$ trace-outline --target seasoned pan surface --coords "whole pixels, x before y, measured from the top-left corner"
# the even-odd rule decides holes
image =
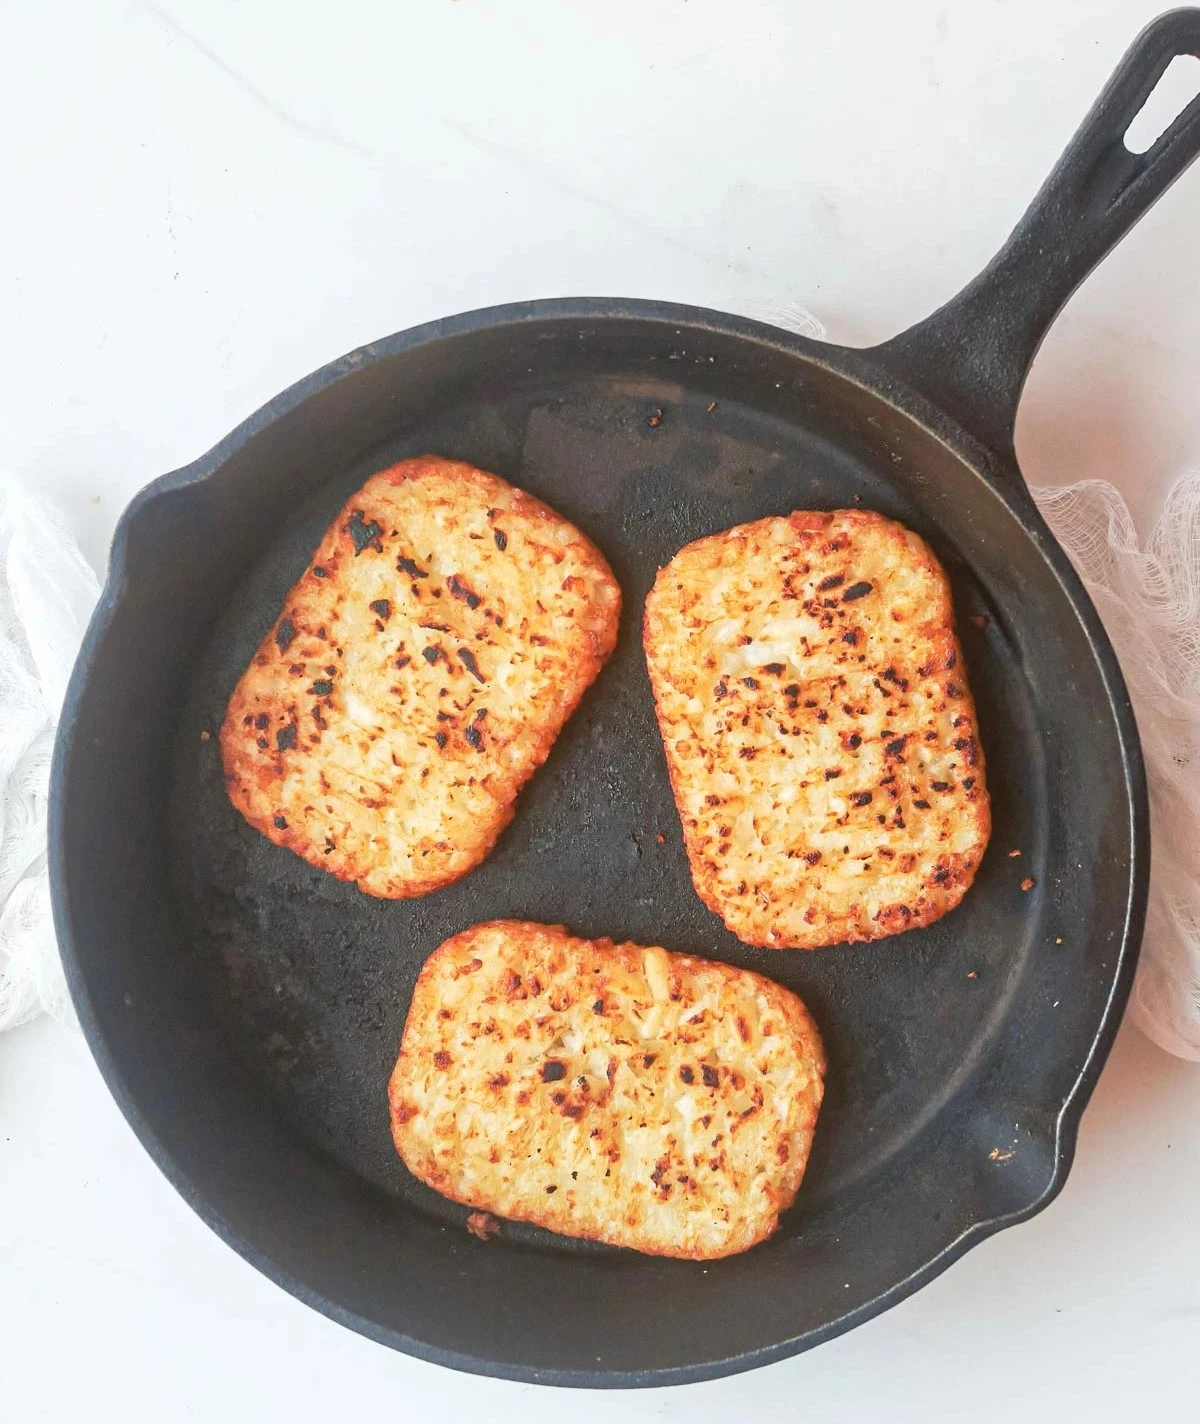
[[[983,583],[903,484],[810,432],[730,400],[709,411],[710,398],[671,379],[635,381],[616,373],[571,383],[559,394],[525,392],[423,422],[321,484],[287,520],[234,588],[202,650],[181,716],[171,820],[171,861],[197,961],[213,981],[229,1042],[299,1131],[387,1193],[460,1227],[467,1214],[412,1182],[395,1156],[381,1094],[399,1044],[412,981],[424,958],[446,937],[482,919],[513,917],[565,923],[578,933],[666,945],[763,971],[801,993],[823,1024],[833,1067],[817,1153],[793,1229],[822,1201],[867,1181],[912,1143],[993,1053],[1030,959],[1055,938],[1044,892],[1025,895],[1018,886],[1028,874],[1045,878],[1045,767],[1021,659]],[[765,514],[857,504],[880,509],[931,536],[951,572],[982,716],[997,823],[993,849],[963,908],[927,933],[813,954],[754,950],[741,945],[700,902],[692,889],[654,717],[640,641],[641,608],[658,567],[689,540]],[[458,884],[422,900],[394,903],[375,901],[266,842],[234,812],[224,791],[216,735],[228,696],[326,526],[348,494],[380,464],[432,449],[502,473],[562,511],[602,546],[622,584],[627,606],[617,653],[520,802],[517,820],[484,866]],[[506,1232],[566,1253],[578,1246],[513,1226]]]

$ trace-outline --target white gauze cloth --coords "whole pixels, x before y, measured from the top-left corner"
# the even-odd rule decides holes
[[[1153,819],[1153,874],[1146,937],[1132,1003],[1133,1018],[1152,1039],[1179,1057],[1200,1060],[1200,476],[1189,476],[1175,485],[1143,551],[1122,495],[1102,480],[1033,491],[1038,506],[1077,567],[1112,639],[1133,698],[1146,757]],[[97,594],[96,580],[57,512],[0,475],[0,804],[3,816],[0,849],[0,1031],[44,1011],[69,1021],[71,1015],[50,921],[45,852],[48,772],[54,731],[73,658]],[[820,324],[799,306],[751,297],[734,305],[745,314],[818,339],[824,334]]]
[[[70,671],[98,591],[96,576],[81,554],[60,514],[44,501],[26,492],[14,479],[0,474],[0,1030],[11,1028],[45,1011],[66,1022],[73,1021],[51,922],[46,861],[48,782],[54,735]]]
[[[1156,1043],[1179,1057],[1200,1060],[1200,473],[1181,478],[1171,490],[1143,550],[1122,494],[1105,480],[1032,489],[1039,509],[1071,558],[1099,612],[1116,651],[1134,705],[1147,768],[1152,820],[1152,875],[1145,940],[1130,1007],[1135,1021]]]

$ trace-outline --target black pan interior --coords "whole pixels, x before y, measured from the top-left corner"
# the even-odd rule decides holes
[[[1058,1115],[1089,1055],[1112,983],[1131,876],[1129,815],[1118,740],[1091,648],[1050,564],[1002,498],[930,432],[821,361],[819,348],[628,315],[599,322],[539,320],[462,333],[410,350],[376,353],[227,451],[210,478],[148,500],[129,524],[126,577],[103,656],[125,658],[136,686],[84,695],[67,836],[97,867],[70,887],[70,907],[107,958],[82,968],[126,1108],[166,1169],[218,1229],[290,1289],[368,1334],[446,1362],[527,1378],[629,1384],[718,1373],[814,1342],[881,1307],[952,1257],[965,1235],[1026,1211],[1057,1186],[1072,1144],[1058,1134]],[[854,505],[880,510],[924,534],[948,568],[982,729],[995,826],[991,848],[963,907],[933,927],[872,945],[790,954],[741,946],[692,892],[639,645],[642,603],[657,569],[690,539],[766,514]],[[415,902],[374,901],[273,846],[242,823],[223,794],[216,734],[228,694],[326,525],[349,493],[382,464],[429,450],[466,459],[527,488],[581,526],[608,555],[626,597],[619,648],[520,801],[517,817],[486,864],[459,884]],[[464,1231],[465,1212],[411,1180],[390,1146],[384,1090],[419,965],[449,933],[494,917],[524,917],[723,959],[764,972],[800,993],[815,1013],[830,1052],[828,1091],[807,1182],[776,1238],[744,1257],[703,1267],[653,1260],[512,1224],[485,1246]]]

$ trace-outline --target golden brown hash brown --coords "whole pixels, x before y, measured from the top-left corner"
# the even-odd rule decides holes
[[[563,928],[522,922],[492,922],[453,936],[430,957],[419,976],[388,1094],[395,1147],[414,1175],[449,1198],[486,1212],[652,1254],[707,1260],[744,1250],[771,1235],[801,1184],[823,1091],[824,1055],[818,1032],[800,999],[757,974],[652,948],[570,937]]]
[[[621,591],[601,553],[577,529],[531,496],[470,465],[429,457],[405,461],[375,475],[351,498],[328,530],[232,695],[220,736],[229,796],[246,820],[277,844],[375,896],[401,898],[425,894],[461,877],[482,861],[511,817],[520,787],[544,760],[562,726],[615,645]]]
[[[990,813],[975,712],[955,631],[949,586],[937,559],[917,534],[866,509],[762,519],[692,543],[660,571],[645,608],[644,643],[667,760],[697,893],[743,942],[760,946],[802,948],[876,938],[928,924],[956,906],[970,885],[989,839]]]

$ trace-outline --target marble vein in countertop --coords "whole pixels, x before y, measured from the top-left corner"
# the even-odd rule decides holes
[[[525,151],[482,136],[460,122],[443,114],[436,114],[436,118],[442,125],[488,157],[502,160],[567,196],[590,204],[626,223],[638,231],[687,256],[727,270],[769,281],[773,280],[769,274],[755,265],[698,248],[686,243],[670,232],[644,219],[606,198],[563,177],[561,173],[539,162]]]
[[[286,109],[264,92],[245,75],[229,63],[200,38],[185,27],[169,12],[157,4],[150,3],[144,8],[170,32],[185,43],[278,120],[305,136],[368,160],[373,160],[375,156],[370,150],[338,133],[316,126]]]
[[[509,164],[565,196],[593,206],[673,250],[707,264],[767,283],[776,280],[767,271],[745,260],[693,246],[667,230],[631,212],[602,195],[578,185],[524,151],[479,134],[460,121],[438,112],[429,116],[484,156]],[[285,108],[161,5],[152,2],[145,5],[145,11],[280,122],[307,137],[369,161],[377,161],[380,155],[343,134],[316,125]],[[691,59],[703,58],[706,52]]]

